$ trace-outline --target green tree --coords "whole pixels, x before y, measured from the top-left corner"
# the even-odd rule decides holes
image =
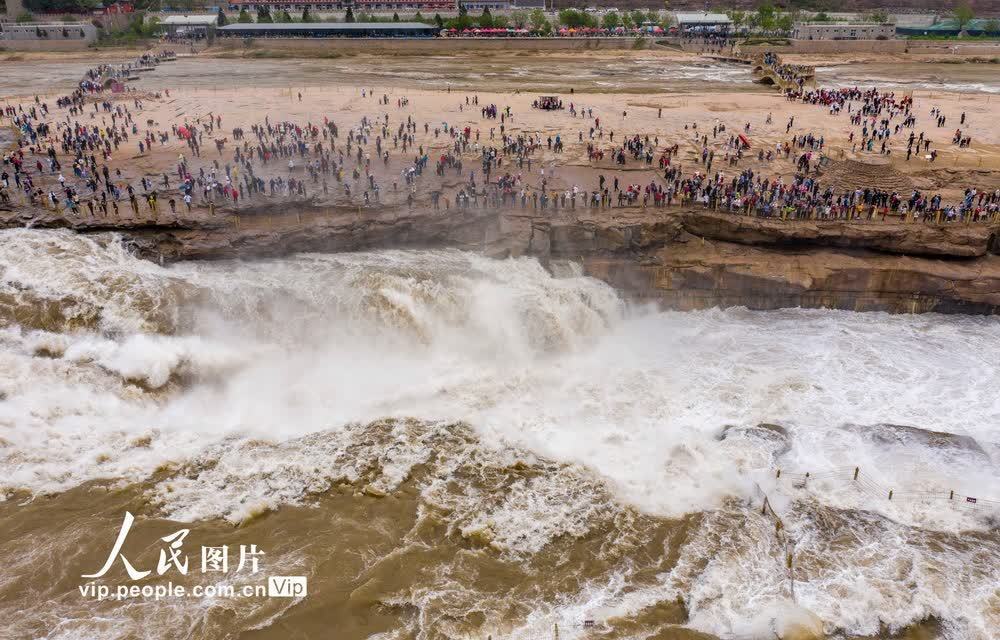
[[[645,22],[647,17],[644,11],[637,10],[633,10],[630,14],[632,22],[635,27],[640,27],[644,21]]]
[[[221,6],[218,10],[216,22],[219,27],[225,26],[228,24],[228,20]]]
[[[355,22],[355,19],[353,11],[351,7],[348,7],[345,14],[344,23],[351,23]]]
[[[395,22],[399,22],[400,20],[398,13],[394,12],[392,17],[392,21]]]
[[[786,13],[778,17],[775,22],[776,28],[780,31],[784,32],[788,32],[792,29],[794,22],[794,17],[790,14]]]
[[[887,12],[883,10],[875,10],[870,13],[866,16],[866,20],[875,23],[883,24],[889,21],[889,16]]]
[[[975,15],[973,10],[968,2],[964,2],[955,8],[953,14],[960,32],[964,30],[967,25],[974,19]]]
[[[455,29],[461,31],[473,28],[477,26],[478,22],[466,14],[460,15],[456,18],[450,19],[445,22],[445,27],[449,29]]]
[[[440,14],[436,13],[434,17],[434,21],[438,28],[440,29],[444,27],[444,21]]]
[[[621,26],[621,20],[618,12],[607,12],[602,19],[602,27],[606,29],[614,29]]]
[[[756,9],[757,26],[764,31],[770,31],[775,28],[776,16],[776,11],[773,5],[768,2],[763,2]]]
[[[584,13],[575,9],[569,8],[558,11],[558,22],[567,28],[579,28],[585,26],[586,18]]]
[[[269,8],[265,6],[260,6],[257,11],[257,23],[270,23],[274,22],[270,13]]]
[[[541,9],[535,8],[537,9],[532,10],[529,17],[530,24],[533,30],[542,32],[547,25],[551,31],[551,27],[544,13]]]
[[[508,16],[502,14],[494,16],[492,19],[494,28],[507,28],[510,26],[510,22]]]
[[[478,19],[478,23],[481,28],[492,28],[494,24],[493,16],[489,10],[488,7],[484,7],[482,14]]]
[[[301,17],[301,23],[309,23],[314,22],[314,17],[310,14],[308,5],[303,10]]]
[[[510,16],[512,22],[515,28],[521,29],[524,28],[528,21],[528,14],[523,11],[513,11]]]
[[[746,12],[739,10],[728,10],[728,17],[732,22],[734,29],[739,29],[744,23],[746,19]]]
[[[419,10],[418,10],[414,16],[413,17],[413,21],[416,22],[424,22],[425,18],[424,18]]]
[[[246,9],[241,9],[241,10],[237,18],[237,22],[242,24],[253,23],[253,19]]]
[[[1000,21],[994,18],[986,21],[983,27],[983,31],[990,35],[994,35],[1000,32]]]
[[[293,22],[291,17],[287,10],[282,10],[276,14],[275,18],[275,22],[280,23],[289,23]]]

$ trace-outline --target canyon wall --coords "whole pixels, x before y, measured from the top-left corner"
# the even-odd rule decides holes
[[[661,221],[624,221],[612,225],[585,223],[536,223],[532,251],[542,257],[580,260],[587,274],[603,280],[637,298],[657,302],[667,308],[686,310],[714,307],[744,306],[755,309],[774,309],[784,307],[833,308],[859,311],[971,313],[993,314],[1000,311],[1000,258],[989,252],[996,243],[996,229],[987,225],[934,225],[870,222],[823,221],[774,221],[698,211],[672,213]]]
[[[690,209],[584,209],[551,211],[470,209],[440,211],[393,209],[372,210],[320,207],[304,202],[244,209],[237,215],[221,215],[211,220],[177,218],[167,222],[73,223],[53,213],[31,218],[33,227],[69,227],[83,233],[120,232],[137,253],[159,262],[196,259],[259,258],[303,251],[336,252],[388,248],[459,248],[497,257],[534,256],[544,263],[569,260],[582,264],[586,273],[607,282],[637,300],[654,301],[665,307],[685,310],[719,306],[744,306],[755,309],[790,307],[836,308],[860,311],[974,313],[1000,313],[1000,259],[996,224],[924,224],[916,222],[771,220]],[[22,226],[29,220],[12,214],[1,221],[6,226]]]
[[[141,250],[169,259],[275,255],[292,251],[344,251],[394,247],[454,247],[500,257],[529,255],[544,261],[569,260],[581,263],[587,272],[638,299],[656,301],[669,308],[686,309],[738,305],[758,309],[786,307],[820,307],[864,311],[994,313],[1000,312],[1000,257],[990,253],[997,244],[997,227],[986,224],[932,224],[868,221],[780,221],[693,210],[633,209],[564,211],[548,216],[529,210],[497,211],[477,209],[452,209],[448,211],[392,211],[373,216],[352,211],[321,211],[290,219],[260,212],[243,216],[238,228],[152,229],[133,235]]]

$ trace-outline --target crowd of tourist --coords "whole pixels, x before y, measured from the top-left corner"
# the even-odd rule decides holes
[[[281,198],[367,205],[427,202],[436,210],[456,207],[509,207],[544,210],[625,207],[702,207],[721,212],[781,219],[975,221],[995,219],[1000,205],[1000,192],[968,187],[957,202],[945,203],[940,194],[822,183],[826,141],[822,133],[794,131],[794,116],[786,125],[787,140],[751,151],[749,121],[735,134],[721,121],[686,123],[682,140],[662,140],[655,134],[619,134],[602,124],[600,114],[571,102],[567,111],[594,181],[579,175],[557,181],[554,156],[564,152],[570,131],[542,134],[510,128],[515,114],[510,105],[479,105],[478,95],[467,96],[458,109],[478,108],[488,139],[480,128],[416,122],[407,112],[409,99],[397,98],[393,120],[388,96],[361,88],[362,99],[377,101],[380,115],[362,115],[354,124],[325,117],[316,122],[283,116],[224,128],[221,114],[207,114],[159,127],[151,120],[141,123],[145,98],[130,94],[109,95],[105,84],[159,58],[142,58],[128,65],[95,67],[82,79],[77,90],[54,101],[58,116],[38,97],[33,104],[5,107],[0,122],[17,127],[17,147],[3,156],[0,195],[7,204],[17,191],[31,204],[99,216],[118,216],[125,201],[135,216],[146,210],[156,215],[164,198],[171,213],[194,207],[237,207],[242,203]],[[833,117],[845,117],[852,128],[847,138],[853,152],[889,155],[906,142],[906,160],[923,152],[932,163],[938,154],[924,130],[917,133],[912,97],[876,88],[809,89],[798,83],[786,92],[787,100],[821,106]],[[155,179],[143,175],[137,183],[113,164],[114,155],[123,145],[142,156],[168,150],[177,156],[174,169]],[[767,53],[763,64],[793,79],[798,69]],[[563,112],[562,99],[546,95],[532,105]],[[789,178],[768,166],[777,161],[791,162],[795,173]],[[971,138],[958,128],[952,140],[960,149],[971,145]],[[946,116],[937,107],[929,114],[939,128],[945,126]],[[433,158],[435,180],[423,178]],[[474,157],[475,168],[466,172],[465,163]],[[457,183],[443,179],[452,173]]]

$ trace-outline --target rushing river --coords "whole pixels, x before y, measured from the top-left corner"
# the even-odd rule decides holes
[[[239,89],[249,87],[275,88],[329,86],[332,79],[354,86],[395,86],[434,90],[449,85],[456,89],[489,90],[498,87],[528,91],[566,92],[571,87],[578,91],[638,93],[679,93],[711,91],[772,93],[770,88],[754,84],[748,66],[695,57],[687,59],[666,58],[656,52],[632,52],[628,58],[604,54],[552,52],[544,56],[507,51],[486,54],[402,56],[351,55],[327,59],[268,59],[184,58],[141,74],[141,79],[133,83],[137,88],[158,91],[165,87],[179,89]],[[867,62],[817,67],[817,79],[821,86],[883,86],[906,91],[921,90],[967,93],[1000,93],[1000,64],[948,64],[932,62]],[[0,61],[0,98],[29,95],[25,88],[42,84],[54,92],[70,92],[94,62],[63,60],[59,61]]]
[[[401,56],[353,55],[329,59],[259,59],[183,58],[141,74],[141,79],[131,84],[138,88],[158,91],[164,88],[219,89],[275,88],[329,86],[332,79],[353,86],[385,86],[439,89],[449,85],[457,89],[492,90],[502,87],[506,90],[567,92],[571,87],[578,91],[639,93],[725,91],[769,92],[768,88],[753,84],[748,66],[693,58],[689,61],[665,58],[653,52],[637,52],[626,58],[606,54],[592,55],[556,51],[540,57],[537,53],[493,52],[480,54]],[[51,91],[70,92],[93,64],[87,61],[31,62],[0,62],[0,97],[25,95],[26,87],[44,85]]]
[[[952,64],[937,62],[894,62],[871,62],[824,66],[816,67],[817,82],[822,86],[833,87],[871,87],[875,86],[905,91],[917,90],[935,92],[976,93],[995,94],[1000,93],[1000,63],[964,63]]]
[[[1000,625],[1000,511],[987,498],[1000,498],[1000,322],[988,317],[894,316],[818,310],[667,312],[630,306],[611,289],[565,263],[548,272],[531,259],[496,261],[457,251],[305,254],[272,261],[189,263],[163,267],[132,257],[116,239],[17,229],[0,233],[0,496],[0,606],[5,638],[289,638],[549,638],[617,638],[676,637],[771,638],[795,627],[851,638],[898,631],[959,640],[993,638]],[[129,558],[154,567],[158,537],[187,526],[189,543],[255,544],[265,550],[263,573],[309,577],[308,598],[93,601],[80,596],[78,585],[105,561],[126,509],[137,515]],[[193,570],[173,581],[193,585],[206,577]],[[949,490],[979,502],[948,500]],[[765,494],[775,513],[760,514]],[[107,578],[126,580],[118,564]]]

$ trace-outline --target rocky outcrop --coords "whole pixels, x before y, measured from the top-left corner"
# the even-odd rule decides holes
[[[531,210],[450,209],[445,211],[339,208],[299,203],[292,212],[285,206],[220,213],[210,218],[176,218],[147,222],[73,221],[41,214],[30,221],[37,226],[68,226],[82,232],[118,230],[142,255],[159,261],[272,256],[302,251],[348,251],[385,248],[460,248],[498,257],[532,255],[544,262],[565,258],[583,263],[586,273],[605,281],[629,295],[677,309],[698,309],[715,306],[745,306],[750,308],[819,307],[862,311],[1000,313],[1000,257],[988,253],[997,244],[995,227],[984,225],[933,225],[869,222],[765,220],[696,210],[631,209],[558,211],[543,215]],[[23,218],[6,218],[7,226],[23,226]]]
[[[989,455],[975,438],[970,436],[905,425],[885,423],[859,425],[849,423],[840,427],[846,431],[856,433],[862,437],[879,443],[884,446],[900,445],[905,446],[920,445],[939,454],[960,452],[966,455],[972,455],[987,463],[990,459]]]
[[[499,253],[510,238],[520,236],[501,227],[501,218],[494,212],[455,209],[437,214],[386,211],[374,216],[369,210],[317,209],[289,215],[258,212],[229,217],[224,228],[141,228],[127,234],[133,244],[143,256],[166,261],[208,259],[273,257],[296,252],[340,252],[384,248],[420,248],[447,247]]]
[[[704,212],[691,212],[680,216],[685,231],[696,236],[748,245],[770,245],[801,248],[807,246],[864,249],[900,255],[931,256],[962,258],[980,257],[987,254],[994,228],[983,224],[968,225],[964,224],[936,225],[916,223],[887,223],[856,221],[786,221]]]
[[[527,253],[545,258],[550,257],[571,258],[597,254],[616,253],[642,253],[658,249],[675,241],[684,232],[680,219],[672,215],[656,215],[644,217],[624,217],[614,220],[581,219],[577,220],[539,221],[532,224],[533,233]]]
[[[829,249],[775,249],[706,241],[669,245],[644,260],[626,259],[616,256],[595,256],[584,260],[585,272],[631,292],[640,298],[657,301],[669,308],[688,310],[715,307],[744,306],[755,309],[774,309],[786,307],[826,308],[901,313],[929,312],[994,314],[1000,311],[1000,257],[990,256],[964,261],[950,261],[880,254],[864,251],[840,251]]]
[[[149,217],[98,217],[72,218],[67,210],[59,212],[42,209],[25,209],[3,211],[2,227],[22,227],[55,229],[66,228],[81,232],[119,232],[131,234],[137,232],[179,230],[206,230],[223,231],[228,225],[226,218],[208,219],[203,217],[165,216],[155,218]]]

